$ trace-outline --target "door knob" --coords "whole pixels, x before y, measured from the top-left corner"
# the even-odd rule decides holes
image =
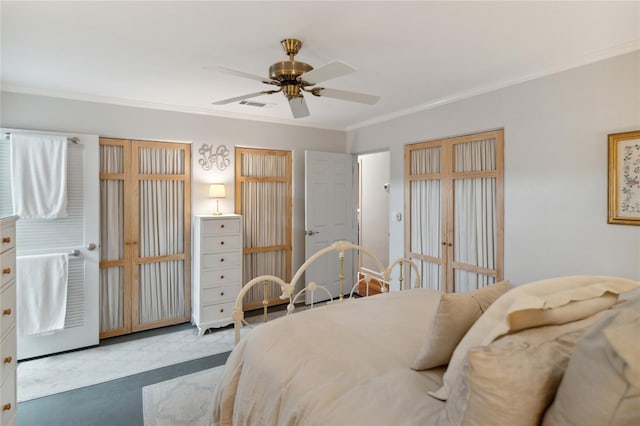
[[[91,251],[96,249],[97,245],[93,243],[89,243],[87,246],[87,249]]]
[[[319,233],[319,231],[308,230],[304,232],[307,234],[305,235],[311,236],[315,234]]]

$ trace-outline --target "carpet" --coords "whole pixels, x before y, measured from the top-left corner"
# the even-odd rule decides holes
[[[212,423],[212,401],[214,390],[221,377],[224,365],[144,387],[142,391],[144,426],[153,426],[208,425]]]

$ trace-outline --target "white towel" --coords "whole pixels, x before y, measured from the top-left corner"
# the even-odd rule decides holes
[[[17,256],[17,335],[22,336],[41,334],[47,334],[64,328],[67,300],[68,268],[68,253],[47,255]]]
[[[11,134],[11,167],[13,211],[23,219],[53,219],[67,216],[66,206],[67,202],[66,188],[67,184],[67,138],[60,136],[41,135]]]

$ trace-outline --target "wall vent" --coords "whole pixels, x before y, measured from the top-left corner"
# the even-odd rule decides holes
[[[254,107],[261,108],[270,107],[274,105],[272,104],[264,103],[253,101],[247,100],[243,100],[239,102],[239,104]]]
[[[266,104],[258,102],[252,101],[242,100],[244,101],[240,101],[240,104],[250,106],[257,107],[261,108],[266,106]]]

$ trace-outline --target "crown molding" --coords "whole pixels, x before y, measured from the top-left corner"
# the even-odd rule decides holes
[[[345,127],[347,132],[392,120],[466,99],[520,84],[529,81],[548,76],[603,60],[640,50],[640,38],[632,41],[618,45],[612,48],[601,50],[566,63],[562,65],[546,69],[542,71],[526,75],[518,78],[506,80],[501,82],[476,88],[427,102],[416,106],[380,116]]]
[[[86,94],[48,89],[36,88],[3,83],[1,87],[2,92],[7,92],[48,97],[71,100],[131,107],[176,112],[212,116],[223,118],[247,120],[270,123],[326,130],[342,131],[346,131],[345,127],[328,126],[309,123],[302,123],[293,119],[286,119],[274,117],[265,117],[247,113],[240,113],[216,110],[189,106],[169,104],[103,96]]]

